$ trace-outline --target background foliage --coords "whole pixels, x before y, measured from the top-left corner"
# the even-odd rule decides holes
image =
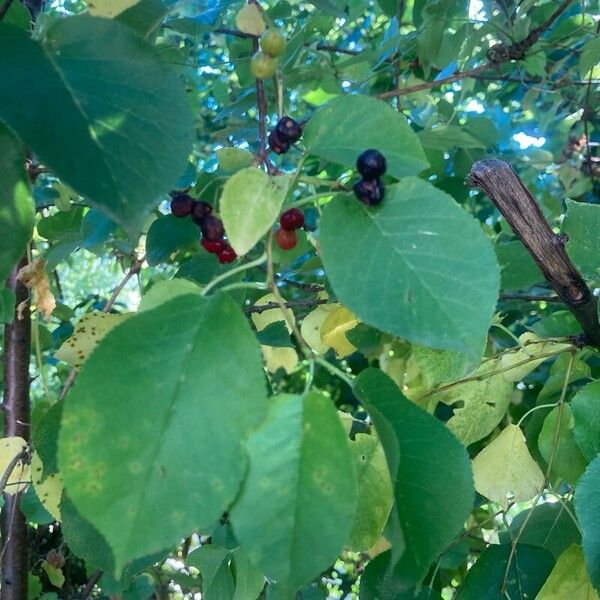
[[[554,231],[566,234],[568,254],[594,291],[600,283],[600,118],[597,113],[600,81],[600,8],[597,1],[465,0],[266,0],[259,3],[234,0],[52,0],[33,18],[27,5],[7,0],[0,11],[0,274],[3,281],[22,254],[28,256],[32,299],[31,440],[0,440],[1,485],[6,495],[17,493],[29,527],[29,598],[201,598],[217,600],[356,598],[366,599],[592,599],[600,588],[600,400],[598,351],[581,343],[579,324],[545,282],[539,268],[488,198],[464,184],[473,162],[494,155],[510,163],[535,196]],[[169,213],[170,192],[178,190],[212,205],[238,258],[224,265],[200,246],[198,226]],[[385,198],[379,207],[367,208],[352,195],[356,159],[366,148],[377,148],[387,159]],[[288,41],[273,76],[257,82],[251,62],[264,27],[279,30]],[[304,127],[302,139],[281,156],[268,151],[267,136],[282,115],[290,115]],[[283,250],[272,240],[281,212],[300,207],[306,220],[293,250]],[[1,322],[15,324],[15,295],[9,286],[0,291]],[[31,455],[8,467],[24,444]]]

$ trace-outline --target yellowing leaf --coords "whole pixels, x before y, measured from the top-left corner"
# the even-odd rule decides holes
[[[41,565],[42,568],[46,573],[50,582],[54,587],[58,588],[62,588],[65,582],[65,578],[62,569],[52,566],[48,561],[44,560]]]
[[[506,368],[539,356],[548,354],[550,352],[560,352],[560,350],[568,350],[571,346],[568,344],[563,344],[555,342],[547,342],[535,343],[542,338],[533,333],[528,332],[523,334],[519,337],[520,347],[517,351],[504,353],[501,358],[501,367]],[[511,368],[502,374],[507,381],[516,382],[521,380],[549,357],[545,356],[539,359],[531,361],[517,367]]]
[[[62,478],[59,472],[47,476],[42,482],[43,464],[38,454],[34,452],[31,459],[32,483],[39,500],[56,521],[61,521],[60,508],[60,503],[62,498],[63,486]]]
[[[286,347],[273,347],[261,345],[261,348],[268,372],[273,373],[282,367],[288,374],[298,365],[298,354],[294,348]],[[271,324],[279,321],[283,321],[288,331],[291,332],[291,328],[284,316],[283,311],[279,308],[274,308],[258,313],[252,313],[252,320],[256,328],[259,332]],[[257,305],[267,304],[271,302],[277,302],[275,297],[271,292],[255,301]],[[292,321],[296,320],[291,309],[286,309],[285,313]]]
[[[117,325],[130,317],[132,313],[114,314],[110,314],[94,311],[85,315],[78,321],[74,334],[63,343],[55,355],[57,359],[62,360],[77,368],[81,367],[101,339],[113,328]]]
[[[352,329],[358,324],[359,320],[351,311],[341,306],[328,315],[322,325],[321,332],[321,341],[334,349],[338,358],[342,358],[356,351],[356,347],[349,342],[346,336],[346,332]]]
[[[227,180],[220,199],[220,213],[229,242],[239,256],[245,255],[267,233],[277,218],[281,209],[291,181],[291,177],[283,175],[277,176],[270,176],[255,167],[251,167],[240,170]]]
[[[260,35],[265,31],[266,27],[259,7],[255,4],[247,4],[241,8],[241,9],[236,16],[236,24],[239,30],[247,34]]]
[[[468,445],[489,435],[502,419],[506,413],[512,394],[513,384],[507,381],[499,374],[488,376],[492,372],[500,368],[499,360],[493,360],[485,363],[476,370],[473,376],[483,376],[481,381],[470,381],[450,387],[431,396],[432,401],[440,401],[450,406],[454,405],[454,414],[447,423],[449,428],[464,445]]]
[[[49,280],[45,270],[46,261],[41,258],[37,258],[29,264],[21,268],[18,273],[17,277],[25,286],[33,291],[33,301],[37,308],[43,315],[48,321],[56,305],[56,301],[51,291]],[[19,305],[18,310],[19,318],[22,318],[23,305]]]
[[[308,344],[312,350],[319,354],[324,354],[331,347],[324,342],[321,336],[321,332],[323,324],[329,315],[340,306],[336,303],[327,304],[319,305],[304,318],[301,324],[300,330],[303,338]]]
[[[473,461],[473,469],[475,489],[482,495],[491,500],[498,503],[506,510],[509,503],[509,496],[517,502],[527,501],[534,497],[539,491],[544,481],[544,476],[540,468],[531,456],[527,447],[525,438],[520,428],[514,424],[510,424],[502,431],[500,435],[478,454]]]
[[[598,594],[594,588],[587,571],[582,547],[576,544],[572,544],[561,554],[548,578],[536,596],[536,600],[600,600]]]
[[[7,437],[0,439],[0,478],[4,475],[9,465],[13,459],[27,447],[27,443],[22,437]],[[14,467],[7,481],[6,487],[3,491],[9,494],[14,494],[25,489],[29,483],[31,476],[31,472],[30,465],[20,460],[19,460]]]
[[[85,0],[88,7],[88,12],[92,15],[100,17],[111,18],[115,17],[129,8],[137,4],[140,0]]]

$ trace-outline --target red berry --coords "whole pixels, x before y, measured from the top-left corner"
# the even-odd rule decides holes
[[[226,245],[223,249],[218,252],[218,259],[221,264],[225,264],[230,263],[236,259],[237,255],[231,246]]]
[[[296,208],[292,208],[282,213],[279,220],[280,224],[283,229],[292,231],[303,227],[304,223],[304,214],[300,209]]]
[[[202,239],[200,243],[201,243],[202,247],[206,249],[210,253],[217,254],[227,247],[225,240],[211,241],[206,239]]]
[[[212,242],[220,241],[224,236],[224,229],[222,221],[218,218],[212,215],[207,215],[201,219],[199,224],[200,226],[203,238]]]
[[[195,201],[192,210],[192,219],[196,224],[200,226],[203,219],[212,212],[212,206],[204,201]]]
[[[281,228],[275,232],[275,238],[279,246],[283,250],[289,250],[295,247],[297,243],[297,236],[295,230],[288,230]]]
[[[279,135],[275,129],[269,133],[268,139],[269,145],[272,151],[278,155],[286,153],[290,147],[290,143]]]
[[[181,218],[189,216],[191,214],[194,204],[194,200],[187,194],[183,192],[176,192],[173,196],[170,204],[171,212],[174,216]]]
[[[361,179],[353,185],[353,189],[355,194],[360,201],[369,206],[374,206],[380,204],[384,196],[385,189],[383,183],[378,179],[369,180],[367,179]]]
[[[289,141],[290,143],[294,143],[298,141],[302,135],[302,129],[299,123],[287,115],[278,120],[275,131],[279,134],[280,138]]]
[[[375,149],[367,149],[358,157],[356,165],[358,172],[366,179],[375,179],[381,177],[387,170],[386,160],[382,153]]]

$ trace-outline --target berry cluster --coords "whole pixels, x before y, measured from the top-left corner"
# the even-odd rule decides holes
[[[189,195],[184,192],[174,192],[172,196],[170,207],[173,215],[180,218],[191,216],[193,222],[199,226],[202,234],[201,245],[209,252],[217,255],[218,260],[222,264],[231,263],[237,256],[235,252],[225,239],[225,233],[222,221],[218,218],[212,215],[212,206],[206,202],[193,199]]]
[[[278,31],[274,29],[268,29],[260,36],[260,50],[255,53],[252,58],[250,63],[251,71],[254,77],[261,80],[272,76],[278,67],[279,57],[284,52],[287,42],[286,38]]]
[[[301,125],[289,116],[284,116],[277,122],[275,129],[270,132],[268,139],[271,150],[277,154],[282,154],[287,152],[292,144],[296,143],[302,135],[302,129]]]
[[[280,224],[280,228],[275,233],[275,238],[280,248],[284,250],[289,250],[295,247],[297,243],[297,239],[296,230],[304,226],[304,214],[297,208],[292,208],[282,213],[279,220]]]
[[[380,204],[384,196],[385,188],[380,178],[386,171],[386,160],[382,153],[374,149],[367,149],[358,157],[356,165],[358,172],[361,174],[362,178],[354,184],[353,189],[355,194],[359,200],[368,206],[374,206]]]

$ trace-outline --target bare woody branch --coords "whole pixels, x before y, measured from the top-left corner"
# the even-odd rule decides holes
[[[526,247],[548,281],[582,326],[588,344],[600,348],[600,326],[597,313],[597,300],[593,295],[579,272],[566,253],[563,237],[553,232],[534,198],[507,162],[495,159],[487,159],[474,163],[467,181],[471,186],[480,188],[485,192],[508,222],[515,233]]]

